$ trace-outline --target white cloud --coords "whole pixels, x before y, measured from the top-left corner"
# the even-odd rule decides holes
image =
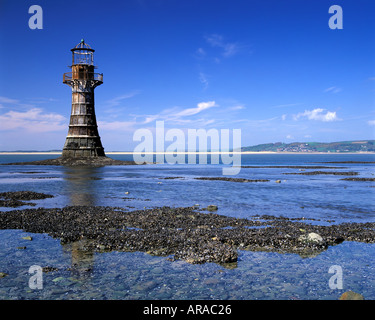
[[[285,137],[288,139],[293,139],[295,138],[291,135],[289,134]]]
[[[340,120],[337,116],[336,113],[337,112],[325,111],[325,109],[319,108],[315,108],[317,109],[309,110],[305,110],[305,112],[296,114],[297,115],[293,115],[293,119],[295,120],[299,120],[301,118],[306,118],[309,120],[314,120],[326,122],[330,122]]]
[[[286,120],[287,115],[285,114],[284,113],[281,117],[281,118],[283,121]]]
[[[204,110],[214,107],[217,107],[215,101],[207,101],[209,102],[204,102],[198,103],[196,108],[189,108],[181,111],[176,114],[175,116],[179,118],[179,117],[188,116],[194,115],[203,111]]]
[[[67,128],[66,118],[60,114],[52,113],[44,113],[42,109],[38,108],[33,108],[29,110],[24,112],[10,111],[4,114],[0,115],[0,122],[1,124],[0,131],[5,131],[18,129],[25,130],[29,132],[50,132],[55,131],[66,130]]]
[[[373,126],[375,126],[375,120],[370,120],[366,123],[368,123],[368,125]]]

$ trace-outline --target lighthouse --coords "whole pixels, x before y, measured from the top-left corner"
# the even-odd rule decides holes
[[[62,153],[62,158],[78,158],[101,157],[105,157],[105,154],[98,131],[98,129],[95,112],[94,93],[95,88],[103,83],[103,74],[93,72],[96,68],[94,65],[94,50],[82,39],[72,50],[72,59],[71,72],[64,73],[63,78],[63,82],[72,88],[72,103],[70,120],[68,132]]]
[[[131,160],[117,160],[107,157],[105,154],[98,131],[98,126],[96,120],[94,98],[94,89],[103,83],[103,74],[95,73],[95,69],[93,55],[95,50],[93,49],[83,40],[72,49],[72,64],[70,67],[73,71],[63,74],[63,82],[72,88],[72,100],[71,113],[68,132],[61,156],[55,159],[49,159],[37,161],[8,163],[14,165],[56,165],[85,167],[86,166],[94,167],[112,165],[132,165],[139,164]]]

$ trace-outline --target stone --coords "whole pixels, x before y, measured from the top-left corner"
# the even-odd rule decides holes
[[[322,243],[323,241],[323,239],[319,234],[312,232],[305,235],[301,235],[298,239],[299,241],[303,242],[318,243]]]
[[[164,271],[162,267],[156,267],[152,269],[151,272],[155,274],[162,274]]]
[[[0,272],[0,278],[4,278],[4,277],[8,276],[8,274],[3,272]]]
[[[281,180],[277,180],[274,182],[278,183],[281,183]]]
[[[323,240],[323,239],[319,234],[312,232],[307,235],[307,240],[313,242],[322,242]]]
[[[132,288],[136,291],[139,291],[144,292],[142,291],[147,291],[151,290],[157,286],[157,282],[150,280],[151,281],[143,282],[139,283]]]
[[[207,208],[208,211],[217,211],[218,210],[218,206],[214,205],[208,205]]]
[[[26,236],[21,238],[24,240],[32,241],[32,237],[30,236]]]
[[[345,292],[340,296],[339,300],[364,300],[364,298],[361,294],[354,292],[350,290],[346,292]]]

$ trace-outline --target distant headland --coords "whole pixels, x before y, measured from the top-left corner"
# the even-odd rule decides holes
[[[324,143],[322,142],[302,142],[284,143],[280,142],[274,143],[261,144],[253,146],[243,147],[241,149],[242,152],[275,152],[279,153],[283,152],[288,153],[352,153],[375,153],[375,140],[360,140],[356,141],[345,141]]]
[[[241,150],[235,150],[234,153],[266,153],[270,154],[275,153],[335,153],[333,154],[342,153],[375,153],[375,140],[358,140],[352,141],[329,142],[325,143],[321,142],[301,142],[285,143],[281,142],[261,144],[252,146],[242,147]],[[61,155],[62,150],[25,150],[3,151],[0,150],[0,155],[13,154],[40,154]],[[144,152],[122,151],[110,151],[106,154],[117,155],[131,155],[135,153],[144,153]],[[194,153],[198,154],[203,153],[210,153],[214,154],[221,153],[220,151],[213,151],[208,150],[207,152],[199,151],[192,151],[178,152],[176,153],[186,153],[184,154]],[[159,153],[170,154],[177,152],[166,151],[168,152],[145,152],[147,153],[157,154]],[[232,153],[232,151],[223,153]]]

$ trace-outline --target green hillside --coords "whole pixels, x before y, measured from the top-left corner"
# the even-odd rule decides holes
[[[365,152],[375,152],[375,140],[362,140],[358,141],[346,141],[326,143],[316,142],[296,142],[287,144],[279,142],[275,143],[262,144],[254,146],[244,147],[243,146],[242,151],[247,151],[258,152],[262,151],[281,152],[331,152],[338,153]]]

